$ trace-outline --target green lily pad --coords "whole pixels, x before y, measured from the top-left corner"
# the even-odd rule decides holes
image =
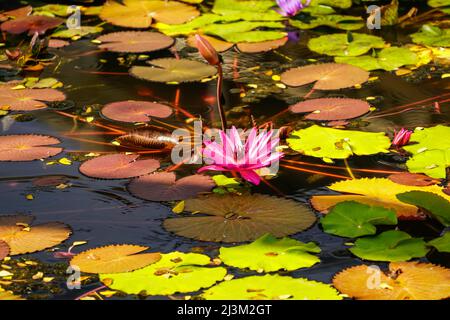
[[[413,52],[405,48],[397,47],[391,47],[380,50],[375,56],[370,55],[366,55],[355,57],[335,57],[335,62],[340,63],[345,63],[353,65],[369,71],[373,70],[382,69],[387,71],[391,71],[405,65],[415,65],[418,61],[417,55]]]
[[[285,32],[279,31],[285,27],[281,22],[275,21],[239,21],[243,18],[239,15],[224,16],[213,14],[205,14],[187,23],[178,25],[173,25],[158,23],[154,26],[164,34],[171,36],[180,35],[188,35],[198,32],[219,37],[229,42],[237,43],[240,42],[258,42],[281,39],[287,34]],[[280,30],[254,30],[259,28],[271,28]]]
[[[317,5],[313,5],[313,2],[310,3],[312,4],[302,10],[302,12],[307,13],[308,13],[313,16],[317,16],[331,14],[335,13],[335,10],[330,6],[318,4]]]
[[[310,5],[313,6],[320,5],[324,5],[339,8],[343,9],[347,9],[351,7],[352,5],[352,0],[312,0]]]
[[[425,24],[421,27],[420,31],[411,35],[411,37],[414,43],[430,46],[443,47],[450,47],[450,29],[440,29],[439,27]]]
[[[201,296],[208,300],[303,300],[341,300],[342,298],[334,288],[329,285],[320,282],[312,281],[302,278],[294,278],[285,276],[273,275],[266,275],[262,276],[252,276],[223,282],[205,291]]]
[[[450,14],[450,0],[429,0],[428,3],[429,6],[435,8],[437,8],[443,12],[447,14]]]
[[[255,29],[262,27],[267,28],[277,28],[281,29],[285,26],[280,22],[264,22],[241,21],[225,24],[213,24],[205,26],[202,30],[205,34],[217,36],[226,41],[235,43],[242,42],[257,42],[280,39],[287,35],[285,32],[268,30],[260,31]]]
[[[359,17],[344,15],[331,14],[329,15],[325,15],[313,16],[312,19],[307,22],[305,22],[298,20],[290,20],[290,24],[296,28],[305,29],[310,29],[315,28],[321,26],[327,26],[339,29],[346,30],[357,30],[362,28],[365,24],[363,18]]]
[[[355,241],[355,246],[349,249],[352,253],[362,259],[373,261],[389,261],[393,262],[402,261],[407,261],[413,258],[418,258],[423,257],[427,254],[428,250],[425,243],[422,238],[413,238],[408,234],[402,231],[390,230],[375,236],[360,238]]]
[[[65,17],[72,13],[69,9],[69,5],[53,4],[49,4],[42,6],[33,8],[33,13],[38,15],[55,16]]]
[[[387,153],[391,143],[388,137],[382,132],[377,133],[337,129],[324,127],[314,125],[305,129],[297,130],[292,132],[290,137],[286,140],[291,148],[306,155],[321,158],[327,161],[330,159],[345,159],[352,155],[371,155],[379,153]]]
[[[445,232],[443,236],[440,237],[428,242],[428,245],[435,247],[439,252],[443,252],[450,253],[450,232]]]
[[[58,38],[63,38],[82,37],[91,34],[99,33],[103,31],[103,27],[91,26],[82,26],[78,29],[66,29],[58,31],[52,34],[51,37]]]
[[[347,201],[338,204],[327,214],[320,221],[325,232],[328,233],[344,237],[354,238],[366,235],[372,235],[376,234],[376,229],[375,225],[397,225],[397,217],[395,211],[384,208],[385,207],[370,206],[353,201]]]
[[[235,178],[229,178],[224,175],[213,175],[212,178],[218,187],[236,187],[240,185],[240,182]]]
[[[409,171],[415,173],[424,173],[429,176],[435,178],[446,178],[446,169],[450,164],[450,141],[448,138],[450,135],[450,127],[441,125],[436,125],[438,126],[422,129],[424,130],[416,129],[411,136],[409,145],[402,147],[407,151],[414,155],[406,162]]]
[[[206,13],[186,23],[182,24],[171,24],[157,23],[153,26],[165,34],[170,36],[183,35],[187,35],[195,32],[199,29],[208,25],[220,22],[227,22],[236,21],[240,18],[236,16],[223,16],[215,14]]]
[[[276,271],[284,269],[289,271],[312,266],[321,260],[309,252],[318,253],[322,250],[313,242],[305,243],[286,237],[278,239],[269,234],[266,234],[249,244],[232,247],[220,247],[220,259],[226,264],[234,267],[243,268],[248,268],[252,270],[268,272]]]
[[[440,196],[430,192],[418,191],[412,191],[404,193],[398,194],[397,197],[400,201],[413,205],[420,207],[426,210],[446,227],[450,226],[450,202],[444,198]]]
[[[344,33],[340,33],[336,34],[323,35],[316,38],[310,39],[307,45],[309,49],[315,52],[332,56],[358,56],[366,53],[373,48],[382,48],[386,45],[382,38],[376,36],[358,33],[354,33],[350,36]]]
[[[272,9],[276,5],[275,1],[271,0],[215,0],[212,12],[225,16],[239,15],[242,20],[253,21],[251,20],[266,21],[272,21],[281,20],[285,18]]]
[[[161,255],[161,260],[144,268],[132,272],[108,274],[100,274],[100,280],[108,285],[111,289],[118,290],[131,294],[137,294],[145,292],[146,295],[168,295],[176,293],[194,292],[202,288],[206,288],[211,286],[225,277],[226,273],[226,269],[221,267],[204,267],[210,263],[210,258],[206,255],[191,253],[173,252]]]

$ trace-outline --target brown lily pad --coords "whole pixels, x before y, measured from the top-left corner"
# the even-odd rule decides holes
[[[65,224],[57,222],[52,222],[35,225],[31,225],[34,219],[34,216],[20,215],[12,215],[10,216],[0,216],[0,240],[1,240],[7,243],[11,250],[10,254],[15,255],[36,252],[58,245],[69,237],[71,233],[70,228]]]
[[[9,255],[10,251],[10,249],[8,245],[5,241],[1,240],[0,241],[0,261],[2,260]]]
[[[55,89],[23,89],[17,90],[11,89],[7,87],[2,87],[0,90],[0,106],[6,106],[15,111],[31,111],[36,110],[43,109],[47,107],[44,101],[62,101],[66,99],[65,94]]]
[[[27,16],[32,13],[32,6],[28,5],[17,9],[11,10],[4,12],[0,13],[0,22],[2,22],[12,18],[13,19],[15,19]]]
[[[139,253],[148,249],[148,247],[133,245],[111,245],[92,249],[79,253],[72,258],[70,262],[71,266],[79,268],[81,272],[92,273],[117,273],[128,272],[145,267],[158,261],[162,258],[160,253]]]
[[[126,100],[128,101],[120,101],[111,103],[104,106],[101,112],[106,118],[118,121],[133,123],[136,122],[147,122],[151,120],[151,117],[164,118],[169,117],[172,113],[172,108],[163,104],[156,103],[152,102],[144,101]]]
[[[150,52],[168,48],[173,45],[174,39],[158,32],[138,31],[125,31],[123,32],[115,32],[100,36],[95,40],[101,41],[99,48],[115,52],[126,52],[135,53]]]
[[[176,175],[172,172],[161,172],[139,177],[140,178],[133,179],[128,186],[128,189],[131,194],[143,199],[153,201],[163,201],[182,200],[196,196],[200,193],[208,192],[215,187],[214,181],[208,176],[196,174],[176,180]]]
[[[45,16],[31,15],[4,22],[1,26],[1,30],[13,34],[20,34],[28,31],[28,35],[33,35],[36,33],[40,34],[44,34],[47,30],[52,29],[58,26],[64,22],[63,19]]]
[[[201,13],[194,7],[189,5],[174,1],[136,0],[122,0],[121,3],[111,0],[107,0],[100,13],[100,18],[114,25],[123,27],[136,28],[148,28],[151,26],[153,19],[159,22],[170,24],[182,24],[198,16]]]
[[[290,107],[290,111],[296,113],[301,113],[312,112],[305,116],[305,119],[312,120],[321,120],[325,121],[350,119],[358,117],[368,112],[371,106],[367,102],[358,99],[338,98],[321,98],[319,99],[313,99],[300,102]]]
[[[308,208],[297,202],[289,199],[274,197],[260,194],[246,195],[209,195],[185,201],[185,211],[195,212],[196,216],[192,216],[177,218],[169,218],[164,221],[164,228],[178,235],[202,241],[229,242],[238,242],[254,240],[267,233],[271,234],[276,237],[281,237],[293,234],[307,229],[316,221],[316,217]],[[196,214],[204,213],[205,217]]]
[[[150,173],[156,170],[160,167],[159,161],[154,159],[138,160],[139,155],[135,154],[126,154],[120,153],[118,154],[113,154],[97,157],[84,162],[79,168],[80,172],[89,177],[104,179],[122,179],[136,177]]]
[[[406,172],[401,172],[403,173],[398,173],[388,176],[388,180],[389,179],[394,182],[399,184],[411,186],[428,186],[440,183],[440,179],[435,179],[422,174],[417,174]]]
[[[275,40],[265,41],[261,42],[245,43],[245,42],[237,44],[237,48],[242,52],[247,53],[252,53],[267,52],[278,48],[284,45],[285,45],[288,40],[288,37],[283,37],[283,38]]]
[[[214,67],[204,63],[186,59],[164,58],[160,59],[155,59],[148,62],[153,67],[139,66],[135,66],[130,69],[130,74],[140,79],[158,82],[187,82],[198,81],[214,75],[218,72]]]
[[[60,144],[59,140],[53,137],[40,135],[26,134],[28,135],[8,135],[0,136],[0,161],[29,161],[47,158],[60,153],[63,149],[59,147],[53,147],[50,145]]]
[[[284,84],[295,87],[304,85],[315,82],[314,83],[313,89],[324,90],[334,90],[351,87],[366,82],[369,78],[369,72],[358,67],[346,64],[330,63],[321,64],[309,65],[290,69],[281,75],[281,80]]]

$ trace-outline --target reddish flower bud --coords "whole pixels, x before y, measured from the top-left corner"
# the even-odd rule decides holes
[[[408,143],[413,132],[409,130],[402,128],[401,130],[397,132],[395,129],[394,133],[394,137],[392,143],[393,146],[397,147],[401,147],[407,144]]]
[[[204,38],[198,34],[195,35],[196,41],[196,45],[199,51],[199,52],[207,62],[211,65],[219,65],[220,63],[219,55],[212,45]]]

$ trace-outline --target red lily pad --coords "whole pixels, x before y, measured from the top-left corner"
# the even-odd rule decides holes
[[[172,113],[172,109],[168,106],[162,104],[145,101],[139,101],[130,100],[124,101],[115,102],[105,105],[101,112],[105,117],[113,120],[132,123],[135,122],[146,122],[150,120],[150,117],[165,118],[169,117]]]
[[[0,161],[29,161],[46,158],[59,154],[63,149],[59,147],[50,147],[53,145],[60,143],[60,141],[54,137],[39,135],[29,134],[27,135],[8,135],[0,136]]]
[[[112,154],[98,157],[84,162],[79,168],[80,172],[89,177],[104,179],[122,179],[136,177],[150,173],[156,170],[160,167],[159,161],[154,159],[138,160],[139,155],[135,154]]]
[[[10,249],[7,243],[2,240],[0,240],[0,261],[2,260],[9,255],[10,251]]]
[[[401,172],[403,173],[398,173],[388,176],[389,179],[394,182],[400,184],[410,186],[428,186],[440,183],[440,179],[435,179],[422,174],[417,174],[406,172]]]
[[[289,111],[296,113],[301,113],[312,112],[305,116],[305,119],[312,120],[322,120],[326,121],[335,120],[344,120],[358,117],[368,112],[371,106],[367,102],[358,99],[338,98],[321,98],[319,99],[314,99],[303,101],[291,106]]]
[[[28,35],[32,35],[36,33],[40,34],[44,34],[48,29],[52,29],[58,26],[64,22],[63,19],[45,16],[33,15],[22,17],[17,19],[4,22],[1,26],[1,30],[13,34],[20,34],[28,31]]]
[[[208,176],[196,174],[176,180],[176,175],[172,172],[162,172],[140,177],[132,180],[128,187],[129,192],[138,197],[146,200],[155,201],[164,201],[181,200],[194,197],[200,193],[209,192],[215,185],[214,181]]]
[[[32,11],[32,7],[29,5],[27,6],[12,10],[1,13],[0,14],[0,22],[5,21],[11,18],[16,19],[22,17],[28,16]]]
[[[174,39],[158,32],[136,31],[125,31],[123,32],[117,32],[111,33],[98,37],[97,40],[102,42],[99,46],[99,48],[115,52],[130,52],[134,53],[149,52],[165,49],[173,45]]]
[[[247,53],[252,53],[267,52],[278,48],[284,45],[285,45],[288,40],[288,37],[284,37],[280,39],[267,41],[250,43],[245,43],[245,42],[237,44],[237,48],[242,52]]]
[[[0,90],[0,106],[8,106],[11,110],[18,111],[29,111],[43,109],[47,107],[44,101],[62,101],[66,99],[65,95],[61,92],[55,89],[26,89],[16,90],[10,89],[6,87],[2,87]]]

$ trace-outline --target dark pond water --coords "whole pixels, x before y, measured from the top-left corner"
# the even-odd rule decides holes
[[[75,241],[89,241],[82,249],[117,243],[131,243],[149,246],[156,251],[167,252],[176,250],[188,252],[194,247],[204,247],[207,254],[216,255],[218,244],[193,241],[167,232],[161,225],[163,219],[172,215],[171,207],[165,204],[140,200],[129,194],[126,189],[127,180],[99,180],[86,177],[79,173],[77,160],[71,165],[47,165],[45,160],[22,163],[3,161],[0,165],[0,214],[28,213],[37,216],[36,222],[61,221],[73,227],[73,234],[67,243]],[[55,77],[64,83],[63,90],[74,106],[63,111],[74,115],[89,106],[100,106],[113,101],[142,99],[167,103],[201,117],[211,125],[217,125],[218,117],[214,108],[215,82],[174,85],[157,84],[136,79],[127,74],[130,65],[143,64],[140,60],[119,66],[118,58],[130,59],[130,55],[100,52],[89,39],[77,41],[62,49],[50,49],[57,57],[57,62],[45,68],[40,77]],[[447,70],[432,68],[429,64],[408,75],[400,77],[388,72],[373,72],[379,79],[357,89],[313,93],[312,97],[334,96],[356,98],[374,97],[371,103],[378,110],[356,121],[350,125],[368,131],[384,131],[391,135],[395,128],[425,126],[450,123],[450,78],[440,79]],[[305,45],[311,36],[328,32],[327,28],[300,33],[298,42],[291,42],[276,51],[262,54],[246,54],[230,51],[224,54],[226,81],[224,91],[230,124],[251,127],[250,113],[260,125],[309,92],[310,87],[278,89],[272,79],[264,74],[268,71],[278,74],[290,67],[308,63],[308,59],[331,60],[310,52]],[[114,136],[94,133],[100,129],[49,110],[31,112],[35,119],[25,122],[17,122],[8,117],[0,119],[1,134],[37,133],[59,137],[65,151],[58,158],[93,152],[116,151],[115,147],[77,140],[84,139],[110,144]],[[275,189],[286,196],[307,204],[312,195],[329,193],[326,186],[337,180],[329,174],[347,176],[344,163],[337,161],[338,170],[309,165],[297,165],[303,172],[282,167],[277,178],[269,181],[274,188],[263,185],[253,188],[253,192],[275,194]],[[361,262],[345,250],[346,239],[325,234],[317,224],[310,229],[292,237],[299,240],[316,242],[322,250],[320,257],[322,262],[310,268],[293,272],[293,276],[300,276],[329,283],[334,273],[346,267]],[[354,157],[348,161],[352,168],[389,171],[400,171],[401,165],[393,156]],[[33,179],[53,175],[66,176],[71,186],[65,189],[33,187]],[[429,223],[404,222],[404,230],[414,230],[415,236],[436,237],[441,232]],[[393,44],[407,43],[404,29],[387,28],[378,33]],[[274,123],[278,127],[288,123],[296,127],[307,126],[300,118],[285,114],[275,118]],[[184,39],[179,39],[176,47],[180,56],[200,60],[196,50],[184,47]],[[80,291],[64,290],[50,298],[73,298],[99,285],[94,283]],[[30,255],[48,263],[59,262],[49,250]],[[185,126],[185,117],[179,112],[165,121],[175,126]],[[321,165],[321,160],[297,156],[289,159]],[[388,174],[355,171],[358,177],[383,176]],[[150,54],[150,58],[173,55],[167,50],[160,53]],[[179,172],[194,173],[196,168],[186,167]],[[376,114],[393,109],[394,114],[381,116]],[[434,107],[434,101],[441,101],[439,114]],[[94,113],[95,119],[111,125]],[[33,201],[25,199],[27,194],[33,194]],[[233,112],[237,107],[244,107],[242,112]],[[247,84],[258,84],[257,90]],[[248,71],[257,65],[261,68]],[[106,26],[106,31],[116,29]],[[246,97],[242,98],[241,92],[246,92]],[[163,161],[171,161],[167,156]]]

